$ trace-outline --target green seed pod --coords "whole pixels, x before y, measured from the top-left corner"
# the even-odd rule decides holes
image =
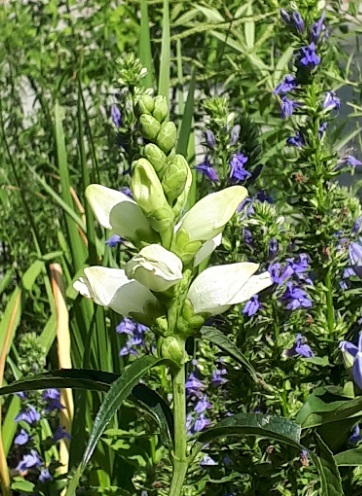
[[[161,127],[160,123],[153,117],[151,115],[143,114],[142,114],[139,119],[140,131],[143,137],[151,141],[155,141],[160,131]]]
[[[144,153],[146,157],[152,165],[157,173],[160,178],[167,165],[167,158],[163,151],[156,145],[152,143],[146,145],[144,149]]]
[[[141,116],[142,114],[151,115],[154,109],[155,103],[153,98],[149,95],[142,95],[138,100],[136,104],[136,108],[135,108],[137,116]]]
[[[184,345],[183,341],[174,336],[169,336],[162,339],[161,348],[161,357],[172,360],[176,363],[179,368],[185,363],[185,356]]]
[[[169,110],[167,102],[166,97],[159,95],[155,98],[154,103],[154,109],[152,113],[153,117],[157,119],[160,123],[165,120],[168,115]]]
[[[175,145],[176,141],[176,125],[172,122],[168,122],[163,124],[162,124],[161,128],[157,136],[156,143],[166,155],[170,152]],[[158,121],[155,122],[159,125]]]
[[[162,186],[169,202],[171,206],[182,192],[184,190],[188,174],[189,167],[187,162],[185,158],[181,155],[176,155],[171,163],[167,167],[164,173],[162,181]]]

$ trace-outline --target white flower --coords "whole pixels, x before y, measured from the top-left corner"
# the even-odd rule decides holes
[[[135,280],[130,280],[126,275],[124,270],[120,269],[97,266],[84,268],[84,276],[75,281],[73,285],[74,289],[84,296],[93,300],[96,304],[113,309],[116,312],[122,315],[127,316],[137,315],[137,319],[140,321],[139,315],[144,315],[147,321],[152,321],[162,313],[157,299],[150,290]]]
[[[205,242],[196,254],[194,260],[194,267],[197,267],[199,265],[211,255],[217,247],[221,244],[222,238],[222,233],[219,233],[218,235],[211,239]]]
[[[125,270],[128,277],[133,278],[151,290],[157,292],[164,292],[182,279],[182,262],[176,255],[157,244],[152,244],[144,248],[126,264]]]
[[[178,231],[183,231],[187,232],[190,241],[206,241],[211,239],[221,233],[227,223],[231,218],[235,212],[238,206],[247,196],[247,189],[241,186],[233,186],[217,192],[210,194],[198,201],[184,216],[178,225]]]
[[[247,300],[252,296],[273,283],[269,273],[265,272],[259,275],[253,276],[260,265],[252,263],[234,263],[236,264],[223,265],[211,267],[202,272],[193,282],[190,287],[187,298],[191,301],[195,314],[201,314],[216,315],[227,311],[231,306]]]
[[[132,242],[138,240],[138,234],[141,232],[145,240],[156,241],[155,234],[152,230],[148,220],[142,210],[135,201],[123,193],[97,184],[92,184],[86,188],[86,197],[98,221],[104,228],[109,230]]]

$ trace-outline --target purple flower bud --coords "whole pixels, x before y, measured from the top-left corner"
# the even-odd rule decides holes
[[[311,30],[311,35],[313,42],[317,43],[319,41],[321,34],[323,30],[326,30],[326,26],[324,25],[325,13],[326,12],[323,12],[320,18],[317,22],[313,23]]]
[[[243,181],[251,176],[250,172],[246,171],[244,167],[248,160],[248,158],[241,152],[239,152],[233,156],[230,161],[230,179],[237,181]]]
[[[216,145],[215,138],[215,137],[212,131],[211,130],[207,130],[204,132],[204,136],[206,143],[206,144],[210,149],[214,149]]]
[[[309,345],[305,344],[304,343],[304,339],[302,335],[298,333],[296,339],[296,341],[292,348],[288,350],[286,350],[284,354],[289,357],[298,355],[307,358],[314,357],[314,354],[311,349]]]
[[[302,66],[311,69],[315,68],[320,62],[320,57],[316,54],[315,49],[316,49],[314,41],[309,45],[301,48],[299,53],[298,56],[298,63]]]
[[[290,99],[289,99],[285,96],[282,97],[281,112],[282,118],[284,119],[287,117],[293,116],[292,115],[295,108],[299,107],[298,103]]]
[[[302,34],[303,33],[305,29],[305,25],[303,19],[298,11],[294,11],[292,14],[292,20],[295,27],[298,32]]]
[[[249,229],[243,228],[243,237],[246,244],[251,244],[253,243],[253,239],[252,234]]]
[[[303,146],[305,144],[304,139],[300,131],[298,130],[297,130],[294,137],[293,136],[288,138],[287,137],[286,143],[290,146],[294,146],[299,148]]]
[[[358,423],[353,429],[350,437],[349,438],[349,442],[354,445],[355,444],[357,444],[362,438],[360,434],[360,429]]]
[[[276,255],[278,251],[278,243],[276,239],[271,239],[269,242],[269,259],[273,259]]]
[[[41,483],[45,483],[48,481],[52,481],[53,479],[53,478],[48,469],[49,468],[42,468],[40,472],[39,479],[39,480]]]
[[[122,243],[123,241],[123,240],[119,235],[115,234],[109,238],[109,239],[105,241],[105,245],[106,244],[111,248],[113,248],[118,245]]]
[[[240,134],[241,126],[239,125],[234,125],[231,131],[230,138],[230,145],[232,146],[236,144],[238,142]]]
[[[112,120],[116,127],[120,127],[122,123],[121,113],[119,109],[116,105],[112,105],[111,108],[111,116]]]
[[[333,91],[326,91],[323,103],[323,108],[325,109],[327,108],[332,109],[334,108],[338,110],[340,109],[340,99],[335,95],[337,94]]]
[[[282,93],[287,93],[297,88],[297,83],[295,77],[291,75],[286,75],[283,81],[278,85],[274,91],[274,95],[278,95]]]
[[[213,182],[218,182],[219,178],[217,173],[211,164],[208,157],[205,157],[205,159],[203,163],[195,167],[195,171],[196,170],[202,174],[208,179]]]
[[[326,129],[328,124],[326,123],[328,122],[325,122],[321,124],[318,131],[318,136],[320,140],[322,138],[324,133]]]
[[[280,15],[283,21],[288,25],[291,23],[291,18],[289,14],[284,8],[280,9]]]
[[[257,312],[262,306],[260,302],[259,303],[258,295],[255,295],[251,297],[251,298],[245,305],[242,311],[243,314],[248,316],[250,317],[257,313]]]

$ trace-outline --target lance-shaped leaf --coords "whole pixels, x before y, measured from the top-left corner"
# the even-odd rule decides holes
[[[126,264],[125,271],[129,278],[133,278],[151,290],[157,292],[161,292],[166,291],[182,279],[182,261],[173,253],[164,248],[161,245],[153,244],[145,247]]]
[[[194,205],[185,215],[181,220],[178,229],[187,232],[190,241],[206,241],[213,238],[223,230],[226,224],[231,218],[235,212],[238,206],[247,196],[247,190],[241,186],[232,186],[221,191],[207,195]]]
[[[143,323],[148,325],[161,315],[163,311],[161,306],[157,299],[150,290],[137,281],[128,279],[123,269],[109,268],[99,266],[89,267],[84,269],[84,277],[79,278],[72,286],[83,296],[93,299],[95,303],[112,309],[116,312],[122,315],[127,316],[137,315],[137,320],[141,322],[140,318],[143,314]]]
[[[268,272],[252,277],[258,268],[259,264],[249,263],[236,263],[211,267],[202,272],[193,282],[190,287],[187,297],[191,301],[195,314],[200,313],[210,315],[216,315],[227,311],[231,306],[247,300],[252,296],[273,283]]]
[[[157,235],[152,229],[148,220],[142,210],[135,201],[123,193],[97,184],[92,184],[86,188],[86,197],[98,221],[104,228],[109,230],[132,242],[136,243],[141,236],[149,242],[158,240]]]

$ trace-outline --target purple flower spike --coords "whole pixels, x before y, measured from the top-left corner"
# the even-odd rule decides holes
[[[253,295],[250,300],[247,302],[242,311],[243,314],[248,316],[250,317],[257,313],[260,308],[262,308],[262,306],[260,302],[259,303],[258,295]]]
[[[314,42],[313,42],[308,45],[309,46],[302,47],[299,53],[299,64],[307,68],[312,69],[319,65],[321,59],[320,58],[316,53],[315,51],[316,47]]]
[[[303,146],[305,144],[304,139],[300,131],[298,130],[297,130],[294,136],[287,138],[286,143],[290,146],[294,146],[299,148]]]
[[[285,96],[282,97],[281,112],[282,117],[284,120],[287,116],[288,117],[292,116],[294,109],[298,107],[299,105],[298,103],[290,99],[289,99]]]
[[[106,244],[111,248],[113,248],[118,245],[121,244],[123,240],[119,235],[115,234],[109,238],[109,239],[105,241],[105,245]]]
[[[248,158],[243,153],[239,152],[233,156],[230,161],[230,179],[236,181],[243,181],[251,176],[250,172],[246,171],[244,167],[248,160]]]
[[[337,97],[335,92],[333,91],[326,91],[323,103],[323,108],[335,109],[339,110],[341,105],[340,103],[340,99]]]
[[[211,130],[207,130],[204,132],[204,136],[206,144],[210,149],[214,149],[216,145],[215,138],[215,137],[212,131]]]
[[[196,170],[202,174],[208,179],[213,182],[218,182],[219,178],[217,173],[211,164],[208,157],[205,157],[205,159],[203,163],[195,167],[195,171]]]
[[[42,464],[41,460],[38,453],[34,450],[31,450],[30,454],[26,454],[20,462],[17,467],[16,470],[22,473],[28,469],[40,467]]]
[[[194,410],[195,412],[200,414],[212,407],[211,403],[208,401],[207,396],[208,395],[204,395],[197,403],[195,406]]]
[[[200,466],[215,466],[219,464],[208,455],[206,453],[206,456],[205,454],[200,462]]]
[[[296,341],[292,348],[288,350],[285,351],[285,356],[289,357],[298,355],[307,358],[314,357],[314,354],[311,349],[309,345],[305,344],[304,343],[304,339],[302,335],[301,334],[297,334]]]
[[[53,479],[53,478],[48,469],[49,468],[44,468],[40,470],[39,480],[41,483],[45,483],[48,481],[52,481]]]
[[[26,444],[29,441],[30,437],[28,433],[23,429],[21,429],[19,433],[15,438],[14,440],[14,444],[19,445],[21,446]]]
[[[241,126],[239,125],[234,125],[232,129],[230,135],[230,145],[232,146],[236,144],[238,142],[240,134]]]
[[[20,412],[16,418],[15,417],[15,421],[19,422],[20,421],[24,421],[31,425],[35,423],[40,421],[41,416],[39,412],[31,405],[30,404],[28,408],[26,411]]]
[[[119,109],[116,105],[112,105],[111,108],[111,117],[113,122],[118,129],[121,126],[122,122],[121,113]]]
[[[305,29],[305,25],[303,20],[299,12],[298,11],[294,11],[292,15],[292,20],[295,27],[298,32],[302,34],[303,33]]]
[[[324,24],[325,16],[325,12],[323,12],[320,18],[317,22],[313,23],[311,30],[311,35],[313,42],[317,43],[319,40],[322,33],[322,31],[326,29],[326,27]]]
[[[278,95],[282,93],[287,93],[290,91],[294,90],[297,86],[297,84],[294,76],[290,75],[286,75],[283,81],[278,85],[274,91],[274,94]]]

